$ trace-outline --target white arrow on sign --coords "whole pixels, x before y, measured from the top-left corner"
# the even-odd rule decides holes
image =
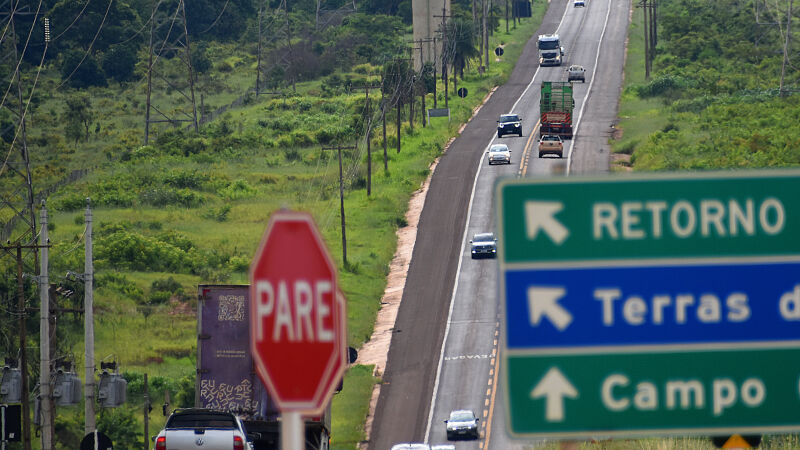
[[[560,332],[567,328],[572,320],[572,316],[569,311],[558,304],[558,300],[566,294],[566,289],[559,287],[552,287],[532,286],[527,289],[530,324],[537,327],[543,317],[547,317]]]
[[[568,237],[569,231],[563,224],[556,220],[554,216],[563,209],[563,203],[559,202],[526,201],[525,205],[526,229],[528,238],[534,241],[540,229],[544,231],[550,238],[553,242],[559,245]]]
[[[552,367],[534,388],[531,393],[531,399],[546,397],[545,408],[545,417],[548,422],[562,422],[564,419],[564,397],[574,398],[578,398],[578,392],[566,377],[562,373],[558,368]]]

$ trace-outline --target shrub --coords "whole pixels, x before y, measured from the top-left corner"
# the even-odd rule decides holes
[[[252,197],[257,193],[257,190],[248,184],[247,180],[237,179],[219,192],[221,196],[229,200],[235,200]]]
[[[204,201],[203,196],[195,192],[188,189],[171,189],[155,188],[144,191],[139,196],[141,203],[159,207],[174,205],[190,208],[200,206]]]

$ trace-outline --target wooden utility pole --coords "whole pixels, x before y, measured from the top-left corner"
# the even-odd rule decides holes
[[[643,8],[644,28],[644,41],[645,63],[645,74],[646,80],[650,80],[650,51],[649,46],[648,19],[648,0],[644,0],[639,4]]]
[[[12,245],[8,245],[0,247],[4,251],[16,250],[17,274],[18,316],[19,349],[20,353],[19,366],[22,377],[21,396],[22,408],[22,440],[23,450],[31,450],[31,428],[29,396],[27,348],[27,331],[26,327],[27,309],[24,293],[23,260],[22,249],[32,249],[36,250],[46,247],[46,245],[23,245],[19,242]]]
[[[257,54],[257,62],[256,71],[257,73],[255,89],[256,91],[256,97],[258,97],[260,92],[261,56],[262,32],[262,6],[260,3],[258,13],[258,31]],[[147,434],[145,432],[145,437]]]
[[[150,443],[149,436],[149,422],[150,402],[148,380],[148,376],[145,372],[143,382],[144,380],[144,422],[144,446],[145,450],[149,448]]]
[[[349,149],[356,149],[355,146],[342,147],[340,144],[334,147],[323,147],[322,150],[337,150],[338,153],[339,167],[340,207],[341,223],[342,249],[343,261],[344,266],[347,267],[346,226],[344,203],[343,169],[342,158],[342,150]]]
[[[432,16],[442,18],[441,28],[442,38],[442,78],[445,90],[445,108],[449,108],[448,99],[448,78],[447,57],[448,53],[447,48],[448,42],[447,35],[446,20],[449,16],[447,15],[446,6],[443,6],[441,16],[437,15]]]
[[[384,169],[386,173],[388,170],[387,135],[386,119],[384,95],[384,79],[382,74],[381,76],[381,120],[382,124],[383,146],[383,151]]]
[[[367,151],[367,196],[371,196],[371,178],[372,168],[371,145],[371,129],[372,121],[369,94],[369,89],[378,89],[382,86],[364,86],[365,92],[365,105],[367,121],[366,139]]]
[[[790,0],[787,15],[787,27],[785,43],[783,51],[783,59],[781,71],[779,90],[779,96],[784,97],[786,94],[784,88],[784,82],[786,67],[788,63],[789,57],[790,40],[791,36],[791,27],[793,4],[793,0]]]

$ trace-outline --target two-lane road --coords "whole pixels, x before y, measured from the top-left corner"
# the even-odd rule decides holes
[[[440,162],[433,177],[422,216],[376,412],[369,449],[387,450],[397,442],[426,441],[433,444],[446,442],[444,421],[452,409],[473,409],[480,419],[481,439],[457,443],[458,449],[512,449],[531,445],[511,440],[506,433],[501,371],[498,354],[501,322],[497,285],[497,264],[495,260],[471,260],[468,240],[477,232],[496,231],[492,188],[499,177],[530,176],[560,176],[566,173],[595,173],[608,171],[608,130],[615,117],[620,90],[630,4],[630,0],[589,0],[584,8],[573,8],[571,0],[553,0],[538,34],[558,32],[566,52],[564,66],[539,68],[535,35],[528,44],[507,83],[499,88],[455,141]],[[536,157],[539,87],[542,81],[565,81],[568,64],[582,64],[587,70],[586,83],[574,83],[576,137],[565,143],[565,158]],[[524,136],[496,138],[495,125],[500,113],[517,112],[523,117]],[[512,165],[487,165],[485,151],[490,143],[504,142],[512,151]]]

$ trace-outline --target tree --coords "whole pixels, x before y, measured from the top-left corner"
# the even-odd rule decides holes
[[[137,58],[135,50],[131,46],[123,45],[116,45],[109,48],[103,55],[101,63],[103,71],[106,76],[110,77],[119,82],[130,81],[133,77]]]
[[[475,44],[475,34],[471,21],[460,18],[454,18],[447,23],[447,45],[446,54],[452,62],[454,73],[458,73],[462,81],[464,77],[464,70],[470,60],[479,56],[479,51]]]
[[[89,95],[85,93],[78,93],[66,98],[65,109],[62,116],[65,124],[65,133],[69,139],[73,139],[77,143],[82,137],[88,142],[90,124],[93,122],[94,116]]]
[[[86,52],[78,50],[68,50],[65,55],[60,70],[62,81],[66,82],[69,86],[80,89],[92,86],[97,86],[106,87],[107,83],[105,75],[94,57],[90,54]]]

